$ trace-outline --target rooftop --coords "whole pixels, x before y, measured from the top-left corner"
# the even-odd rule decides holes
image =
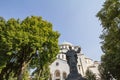
[[[64,42],[60,45],[68,45],[72,46],[73,44],[69,42]]]

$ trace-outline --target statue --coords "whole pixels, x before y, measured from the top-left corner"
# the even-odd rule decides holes
[[[67,78],[65,79],[68,80],[84,80],[80,74],[78,73],[77,66],[77,53],[78,53],[82,50],[79,48],[78,47],[77,51],[73,50],[71,46],[69,46],[69,50],[66,52],[66,56],[67,62],[70,68],[70,72]]]

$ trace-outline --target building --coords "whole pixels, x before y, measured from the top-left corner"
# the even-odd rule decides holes
[[[51,76],[50,80],[65,80],[65,79],[69,73],[69,67],[67,63],[66,58],[65,52],[69,49],[69,46],[72,46],[72,49],[77,49],[75,48],[80,46],[75,46],[68,42],[63,42],[60,46],[59,44],[60,50],[58,56],[57,54],[57,58],[50,66],[50,70]],[[78,67],[78,71],[84,78],[87,69],[91,70],[97,77],[98,79],[99,77],[99,73],[98,68],[99,62],[98,61],[94,61],[91,59],[87,57],[82,53],[81,52],[77,54],[78,58],[77,69]]]

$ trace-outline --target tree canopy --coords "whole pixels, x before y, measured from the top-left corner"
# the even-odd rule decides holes
[[[112,76],[118,80],[120,80],[120,67],[119,69],[120,65],[120,0],[106,0],[104,3],[103,8],[98,12],[97,16],[101,22],[103,28],[103,32],[101,36],[99,37],[104,41],[100,42],[102,43],[102,48],[101,46],[103,53],[104,51],[104,54],[102,58],[102,65],[105,67],[102,67],[106,70],[104,71],[108,70],[106,71],[109,72]]]
[[[96,80],[96,76],[91,70],[87,69],[86,71],[85,80]]]
[[[58,39],[60,35],[58,32],[53,30],[52,25],[51,23],[47,21],[42,19],[42,17],[36,16],[30,16],[32,17],[28,17],[21,21],[18,18],[17,20],[13,18],[10,19],[6,21],[4,18],[0,17],[0,64],[0,79],[3,80],[3,78],[9,78],[9,76],[12,72],[13,73],[15,77],[16,75],[18,78],[18,80],[22,80],[22,75],[26,67],[29,65],[29,67],[34,68],[39,68],[39,70],[43,69],[43,66],[47,64],[49,64],[55,59],[56,55],[57,54],[59,49],[58,46]]]

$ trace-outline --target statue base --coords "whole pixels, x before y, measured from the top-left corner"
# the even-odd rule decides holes
[[[82,76],[80,74],[76,73],[70,73],[66,79],[64,80],[84,80],[84,78],[82,78]]]

